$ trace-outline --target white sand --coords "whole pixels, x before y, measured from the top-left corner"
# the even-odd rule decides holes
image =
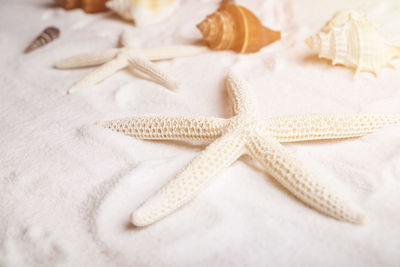
[[[370,223],[362,227],[336,221],[311,209],[293,197],[245,157],[223,172],[188,205],[158,223],[143,229],[132,228],[128,221],[130,213],[182,169],[204,146],[175,142],[139,141],[95,126],[95,121],[142,114],[230,116],[230,104],[223,86],[224,75],[231,66],[249,81],[260,102],[261,113],[264,117],[292,114],[323,112],[400,112],[400,72],[385,68],[377,79],[372,74],[362,73],[355,81],[351,70],[318,60],[302,41],[311,34],[315,33],[337,9],[363,6],[394,40],[400,40],[400,1],[260,0],[238,1],[256,12],[269,27],[283,31],[283,40],[254,55],[237,55],[231,52],[218,52],[157,63],[170,71],[183,85],[179,93],[173,93],[150,81],[137,78],[125,69],[94,88],[72,95],[65,95],[66,90],[91,69],[57,70],[51,66],[57,60],[79,53],[115,47],[120,32],[126,28],[130,29],[139,47],[194,43],[201,36],[194,25],[217,7],[217,1],[186,0],[176,14],[162,24],[141,28],[135,28],[109,14],[87,15],[80,10],[67,11],[51,7],[51,0],[2,0],[0,11],[0,234],[0,266],[366,266],[400,266],[400,127],[392,127],[362,138],[338,142],[318,142],[286,145],[307,165],[338,190],[343,191],[369,213]],[[61,38],[46,47],[27,55],[21,54],[26,45],[49,24],[61,28]],[[393,63],[400,67],[399,59]]]

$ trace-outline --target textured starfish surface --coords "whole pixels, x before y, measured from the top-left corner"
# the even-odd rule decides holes
[[[142,49],[133,47],[132,43],[132,39],[129,33],[125,31],[121,35],[121,40],[122,48],[118,48],[95,52],[78,55],[65,59],[59,61],[54,64],[56,68],[64,69],[85,67],[94,66],[102,64],[101,66],[89,74],[68,90],[69,94],[92,86],[102,81],[119,70],[128,66],[137,69],[158,83],[169,89],[176,89],[179,85],[169,74],[161,69],[155,64],[150,61],[162,60],[188,56],[199,54],[210,50],[204,46],[181,45],[179,46],[170,46],[150,48],[144,48]]]
[[[361,136],[383,127],[393,125],[400,124],[400,115],[382,114],[323,114],[292,116],[268,119],[258,119],[255,100],[245,81],[231,74],[227,76],[226,85],[233,103],[234,116],[229,119],[196,117],[163,117],[143,116],[97,123],[104,127],[139,139],[162,140],[209,140],[213,141],[203,152],[193,159],[191,163],[176,177],[165,186],[154,196],[149,199],[132,214],[131,221],[135,226],[144,226],[152,223],[169,214],[189,201],[222,169],[229,166],[243,154],[247,154],[259,162],[267,172],[299,199],[310,206],[321,212],[337,219],[357,224],[364,223],[366,216],[362,210],[341,195],[334,192],[312,173],[288,150],[283,147],[279,142],[287,142],[326,139],[335,139]]]

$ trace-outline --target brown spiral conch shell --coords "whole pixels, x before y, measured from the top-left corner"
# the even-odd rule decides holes
[[[58,38],[60,34],[60,30],[58,28],[54,27],[50,26],[52,27],[48,27],[38,36],[36,38],[24,51],[24,53],[28,53],[35,49],[36,49],[45,45],[53,40]]]
[[[55,0],[55,4],[64,8],[68,10],[80,7],[81,1],[79,0]]]
[[[251,11],[244,7],[233,3],[232,1],[224,1],[217,11],[207,16],[205,20],[204,20],[196,26],[202,34],[209,47],[214,50],[232,50],[239,53],[252,53],[257,52],[264,47],[275,41],[280,40],[281,36],[279,32],[274,31],[262,25],[260,21]]]
[[[94,13],[107,11],[108,9],[106,6],[106,1],[108,0],[55,0],[56,5],[57,5],[61,6],[67,10],[73,9],[76,8],[81,8],[87,13]]]
[[[108,9],[106,6],[106,4],[107,0],[82,0],[82,6],[81,6],[85,13],[94,13],[107,11]]]

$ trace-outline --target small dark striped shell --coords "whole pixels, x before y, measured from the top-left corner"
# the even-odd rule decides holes
[[[54,27],[47,27],[29,46],[25,49],[24,53],[28,53],[40,47],[45,45],[50,42],[59,37],[60,33],[60,31],[58,28]]]

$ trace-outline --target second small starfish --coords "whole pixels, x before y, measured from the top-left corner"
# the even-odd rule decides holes
[[[362,223],[366,217],[361,209],[324,185],[322,181],[315,176],[289,151],[278,142],[287,142],[313,140],[347,138],[361,136],[383,127],[391,125],[400,124],[400,115],[370,114],[337,114],[327,115],[321,114],[286,117],[261,120],[257,119],[256,101],[251,92],[247,87],[246,82],[231,75],[227,79],[227,87],[232,99],[235,116],[229,119],[213,118],[178,117],[174,118],[162,117],[137,117],[98,123],[102,126],[121,133],[141,139],[164,140],[216,140],[191,162],[182,173],[172,180],[153,197],[147,201],[137,210],[132,214],[132,223],[138,226],[148,225],[158,220],[172,212],[186,203],[223,168],[228,167],[243,154],[248,154],[255,159],[280,183],[302,201],[319,211],[340,220],[355,223]]]
[[[110,49],[103,51],[88,53],[75,56],[55,62],[55,67],[61,69],[76,68],[92,66],[103,64],[103,65],[85,77],[68,90],[68,93],[73,93],[99,83],[119,70],[128,66],[128,65],[139,70],[150,77],[156,82],[169,89],[177,89],[178,83],[168,74],[150,61],[169,59],[196,55],[210,50],[204,46],[184,45],[149,48],[141,49],[133,47],[129,32],[126,31],[121,34],[121,40],[122,48]]]

